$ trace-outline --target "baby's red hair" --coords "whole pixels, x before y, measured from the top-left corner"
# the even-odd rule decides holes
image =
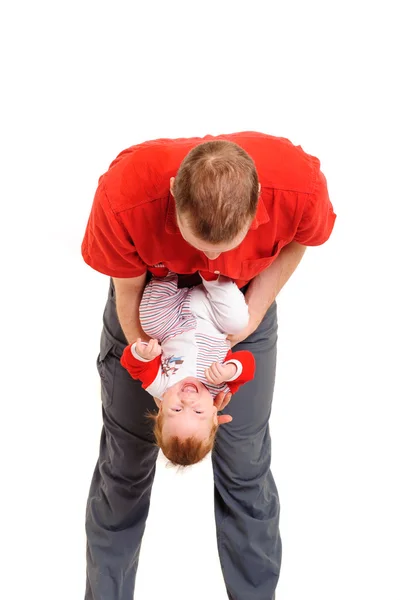
[[[218,424],[212,423],[209,437],[204,440],[200,440],[193,436],[185,439],[181,439],[177,436],[163,436],[163,420],[164,418],[162,413],[155,414],[148,412],[147,417],[154,422],[154,429],[153,429],[156,445],[160,448],[167,459],[175,466],[187,466],[195,464],[203,460],[214,447],[216,435],[218,428]]]

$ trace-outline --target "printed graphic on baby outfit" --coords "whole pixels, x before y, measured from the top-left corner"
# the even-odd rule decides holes
[[[184,363],[183,357],[176,357],[172,355],[170,356],[163,356],[161,360],[161,365],[163,373],[168,376],[174,375],[178,371],[180,366]]]

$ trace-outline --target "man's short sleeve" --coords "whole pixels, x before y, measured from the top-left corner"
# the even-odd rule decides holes
[[[128,278],[140,276],[146,271],[146,266],[138,255],[133,242],[122,223],[112,209],[103,184],[101,182],[96,192],[81,248],[83,258],[87,264],[96,270],[106,275],[119,278]]]
[[[315,246],[320,245],[327,241],[331,234],[335,222],[336,216],[329,198],[326,179],[319,167],[319,161],[317,161],[318,165],[315,187],[313,193],[308,194],[298,228],[293,239],[300,244],[308,246]]]

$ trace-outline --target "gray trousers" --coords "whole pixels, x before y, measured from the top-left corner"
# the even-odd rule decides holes
[[[212,456],[214,479],[214,501],[218,550],[228,598],[232,600],[274,600],[281,562],[281,540],[279,532],[279,498],[270,468],[271,448],[269,423],[275,376],[277,336],[277,309],[275,301],[256,331],[234,349],[249,349],[256,358],[256,375],[254,380],[241,387],[224,411],[234,417],[231,423],[220,426]],[[103,422],[99,457],[91,483],[86,513],[87,553],[87,580],[85,600],[132,600],[142,538],[148,513],[158,451],[154,444],[151,424],[144,417],[146,409],[157,410],[153,399],[141,386],[141,382],[133,380],[119,362],[126,342],[117,317],[112,280],[104,313],[103,328],[97,364],[102,383],[102,406]]]

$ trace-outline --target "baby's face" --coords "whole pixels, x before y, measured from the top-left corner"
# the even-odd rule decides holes
[[[167,390],[160,405],[160,410],[163,414],[163,435],[172,436],[177,436],[180,438],[186,438],[193,435],[200,439],[204,439],[208,437],[213,423],[217,424],[218,420],[217,415],[217,409],[214,405],[213,398],[207,388],[197,378],[187,377]]]

